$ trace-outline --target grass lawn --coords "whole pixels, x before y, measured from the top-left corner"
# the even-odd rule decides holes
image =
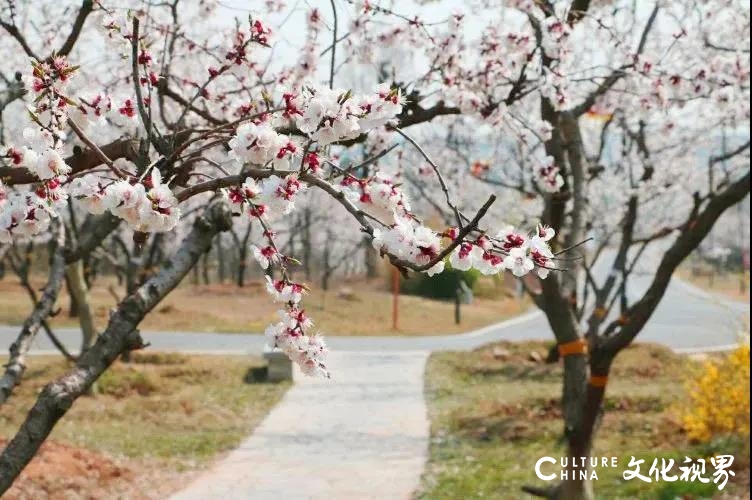
[[[246,384],[244,379],[250,367],[262,364],[261,358],[237,356],[233,357],[187,356],[175,354],[135,353],[131,364],[117,363],[98,381],[96,396],[81,397],[55,428],[48,441],[8,494],[8,498],[43,498],[65,491],[87,498],[159,498],[184,484],[196,471],[223,452],[231,449],[256,426],[283,395],[290,384]],[[14,434],[43,385],[67,368],[66,362],[57,357],[35,357],[30,359],[24,380],[7,403],[0,408],[0,443]]]
[[[433,353],[427,365],[426,392],[432,431],[429,463],[423,478],[419,498],[432,499],[484,498],[503,499],[531,498],[521,492],[521,485],[551,486],[535,477],[534,465],[543,456],[559,457],[566,452],[561,439],[563,426],[559,406],[562,367],[558,364],[549,365],[529,360],[529,353],[536,350],[545,357],[547,345],[537,342],[523,343],[499,343],[468,353]],[[618,457],[617,469],[597,469],[598,481],[594,482],[596,498],[613,499],[675,499],[714,498],[719,492],[713,483],[668,482],[646,483],[639,480],[624,481],[622,477],[632,455],[646,460],[641,471],[645,475],[655,457],[675,458],[673,473],[678,472],[678,462],[689,456],[693,459],[731,452],[736,458],[733,468],[736,472],[723,491],[730,498],[749,498],[749,445],[735,440],[700,446],[689,444],[680,427],[675,405],[684,392],[682,381],[700,364],[663,348],[638,344],[624,351],[615,362],[607,391],[606,412],[596,440],[594,457]]]
[[[404,295],[399,297],[399,330],[392,330],[392,295],[383,289],[383,279],[372,282],[360,282],[350,283],[327,292],[314,288],[304,301],[304,306],[323,335],[431,335],[463,332],[501,321],[524,311],[530,306],[528,300],[519,300],[500,293],[495,298],[476,298],[471,305],[463,305],[461,309],[463,321],[458,325],[454,325],[454,303]],[[241,289],[233,285],[197,285],[183,284],[167,297],[140,325],[142,330],[259,333],[269,324],[278,321],[276,311],[280,308],[269,297],[258,280]],[[0,324],[21,324],[31,309],[31,304],[25,290],[21,288],[14,276],[0,281]],[[104,328],[111,308],[116,305],[115,299],[108,289],[109,284],[103,278],[91,289],[91,302],[98,328]],[[57,303],[62,312],[52,319],[52,326],[78,326],[77,319],[67,317],[69,299],[64,289]],[[34,284],[41,288],[44,282],[38,279]]]

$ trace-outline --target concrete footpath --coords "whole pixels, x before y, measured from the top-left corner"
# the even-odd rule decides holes
[[[279,403],[240,446],[172,498],[176,500],[239,499],[310,500],[317,499],[407,499],[418,486],[428,453],[429,426],[423,394],[423,376],[428,352],[412,351],[383,353],[362,352],[332,353],[329,362],[332,378],[327,380],[305,377],[296,371],[294,384]]]

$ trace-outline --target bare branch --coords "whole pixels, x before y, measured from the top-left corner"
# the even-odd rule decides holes
[[[81,6],[75,19],[70,33],[60,49],[58,50],[57,54],[66,56],[70,53],[78,39],[87,18],[93,10],[93,0],[83,0]]]
[[[437,164],[432,160],[421,146],[409,135],[398,127],[392,125],[389,129],[393,130],[410,142],[429,164],[432,168],[439,181],[442,190],[445,196],[446,202],[455,215],[458,227],[462,229],[462,219],[458,209],[453,202],[447,185],[443,177]]]
[[[744,199],[750,192],[750,172],[748,171],[743,177],[731,184],[719,194],[711,198],[706,207],[688,219],[680,235],[664,254],[649,287],[640,300],[627,310],[623,324],[615,322],[608,326],[607,331],[617,330],[616,334],[606,340],[603,347],[613,354],[630,344],[643,327],[657,307],[665,292],[676,269],[684,260],[700,243],[710,231],[715,223],[725,210]]]
[[[41,298],[36,304],[30,316],[26,319],[16,340],[10,347],[9,358],[5,371],[0,381],[0,405],[4,403],[10,396],[14,388],[19,382],[26,368],[25,357],[42,323],[52,313],[55,302],[63,281],[64,271],[64,262],[63,253],[65,241],[65,229],[61,221],[55,220],[53,224],[55,236],[52,261],[50,267],[47,284]]]
[[[23,35],[14,24],[10,24],[0,20],[0,26],[10,35],[17,41],[27,55],[32,58],[39,61],[40,59],[36,53],[31,48]]]

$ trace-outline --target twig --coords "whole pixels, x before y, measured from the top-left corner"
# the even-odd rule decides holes
[[[52,343],[61,353],[68,361],[73,362],[77,361],[77,357],[71,354],[55,335],[51,328],[46,320],[43,320],[41,323],[42,328],[44,329],[48,337]]]
[[[146,111],[141,90],[140,78],[139,74],[138,61],[139,27],[139,20],[137,16],[134,16],[132,26],[131,50],[132,62],[132,76],[133,82],[139,114],[143,125],[147,133],[148,144],[152,144],[153,142],[151,121]]]
[[[455,215],[459,229],[463,226],[461,217],[458,208],[453,204],[448,187],[437,165],[428,155],[423,149],[412,137],[396,126],[390,126],[389,128],[395,131],[412,144],[430,165],[438,178],[441,188],[445,195],[447,205],[451,208]]]
[[[593,240],[592,236],[587,238],[577,243],[557,252],[553,254],[555,255],[559,255],[565,253],[574,249],[588,242]]]
[[[99,158],[111,170],[120,178],[127,178],[128,174],[125,173],[116,166],[115,166],[113,161],[93,142],[73,120],[69,119],[67,121],[68,124],[83,143],[87,145]]]
[[[4,28],[8,34],[12,36],[21,46],[26,54],[30,57],[34,59],[39,61],[40,59],[37,55],[29,45],[22,33],[20,32],[15,24],[11,24],[1,21],[0,22],[0,26]]]

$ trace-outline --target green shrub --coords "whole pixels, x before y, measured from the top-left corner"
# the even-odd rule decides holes
[[[476,284],[481,275],[479,271],[473,269],[466,271],[460,271],[453,269],[447,262],[447,266],[443,273],[432,276],[422,273],[414,273],[407,279],[401,277],[400,288],[401,293],[436,299],[454,299],[456,295],[456,290],[458,286],[458,280],[462,279],[468,287],[472,290]]]

